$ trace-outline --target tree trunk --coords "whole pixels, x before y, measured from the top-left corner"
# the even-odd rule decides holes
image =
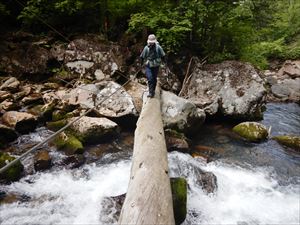
[[[155,98],[148,98],[144,103],[141,114],[137,123],[137,127],[135,131],[134,149],[130,179],[125,201],[121,213],[119,220],[119,224],[148,224],[166,224],[171,225],[175,224],[174,219],[172,197],[168,170],[167,151],[161,115],[160,98],[160,91],[157,86]]]

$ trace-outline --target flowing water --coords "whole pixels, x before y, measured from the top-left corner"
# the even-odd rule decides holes
[[[186,176],[189,185],[188,200],[188,215],[184,224],[236,224],[240,225],[265,224],[300,224],[300,155],[293,151],[283,147],[272,140],[257,144],[248,143],[234,136],[230,130],[231,125],[209,124],[202,129],[194,140],[194,145],[208,146],[217,150],[213,161],[209,163],[200,158],[194,158],[187,154],[175,152],[169,153],[170,171],[172,176]],[[13,184],[0,186],[0,190],[18,197],[19,200],[0,205],[0,224],[100,224],[113,216],[103,211],[101,203],[106,196],[116,196],[126,192],[129,177],[131,152],[127,147],[122,150],[105,154],[97,160],[93,160],[79,168],[73,169],[65,169],[55,166],[47,172],[41,172],[30,175]],[[300,135],[300,107],[294,104],[269,104],[262,123],[268,126],[272,126],[272,135],[285,134],[293,134]],[[191,167],[199,168],[216,174],[218,187],[215,193],[207,194],[197,185],[196,178]]]

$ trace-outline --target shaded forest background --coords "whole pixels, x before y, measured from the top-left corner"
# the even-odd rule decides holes
[[[200,57],[208,57],[209,62],[218,62],[228,59],[235,59],[250,62],[262,69],[267,69],[268,61],[274,59],[293,59],[300,58],[300,0],[164,0],[160,1],[146,0],[29,0],[5,0],[0,2],[0,18],[1,32],[6,32],[14,30],[25,30],[41,35],[47,35],[51,30],[45,23],[53,27],[66,36],[76,33],[98,33],[113,41],[119,41],[125,34],[138,38],[150,33],[155,33],[162,45],[169,53],[178,54],[187,50]]]

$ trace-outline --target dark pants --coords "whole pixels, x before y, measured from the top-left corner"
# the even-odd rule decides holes
[[[149,94],[154,95],[157,82],[157,77],[159,69],[159,67],[152,67],[146,66],[146,76],[148,81],[149,93]]]

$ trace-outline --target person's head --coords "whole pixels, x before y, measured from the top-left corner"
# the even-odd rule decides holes
[[[157,40],[154,34],[150,34],[148,37],[147,44],[151,46],[156,44],[157,42]]]

